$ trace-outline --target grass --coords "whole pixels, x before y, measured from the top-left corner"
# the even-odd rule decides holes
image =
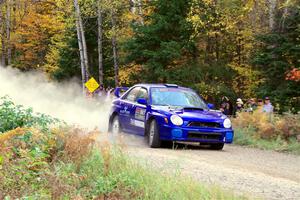
[[[102,155],[99,151],[94,151],[90,158],[83,163],[79,171],[79,175],[86,177],[78,191],[81,196],[87,199],[98,197],[98,198],[107,197],[121,199],[150,199],[148,200],[173,199],[240,199],[233,195],[224,192],[217,188],[211,188],[205,187],[185,177],[176,177],[164,175],[157,171],[149,167],[148,169],[141,166],[126,156],[120,151],[115,149],[111,151],[109,164],[108,168],[104,167],[106,162]]]

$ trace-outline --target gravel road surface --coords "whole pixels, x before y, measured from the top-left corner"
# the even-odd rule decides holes
[[[140,162],[145,162],[166,171],[179,171],[184,174],[192,177],[194,179],[206,183],[219,185],[231,190],[238,194],[245,194],[255,198],[283,200],[300,200],[300,156],[298,156],[270,151],[266,151],[252,148],[247,148],[231,145],[225,145],[223,151],[214,151],[203,148],[181,145],[175,150],[171,148],[152,149],[147,147],[142,137],[138,137],[130,135],[125,135],[123,139],[128,146],[127,150],[130,155],[139,158]]]

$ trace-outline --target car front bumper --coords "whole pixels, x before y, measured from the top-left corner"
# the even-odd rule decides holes
[[[207,143],[231,143],[233,142],[234,132],[232,129],[220,128],[197,128],[187,127],[171,126],[166,124],[162,124],[164,125],[159,126],[160,136],[161,140],[182,141],[192,142]]]

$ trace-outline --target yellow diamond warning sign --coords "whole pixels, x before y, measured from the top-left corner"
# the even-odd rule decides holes
[[[99,86],[99,85],[96,80],[92,77],[93,78],[89,79],[90,80],[86,82],[85,84],[86,88],[90,91],[88,92],[92,92],[90,93],[94,92]]]

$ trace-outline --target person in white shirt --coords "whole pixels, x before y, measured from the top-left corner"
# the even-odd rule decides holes
[[[273,111],[273,107],[270,101],[269,97],[265,97],[265,102],[264,100],[265,104],[263,106],[263,112],[268,113],[272,113]]]

